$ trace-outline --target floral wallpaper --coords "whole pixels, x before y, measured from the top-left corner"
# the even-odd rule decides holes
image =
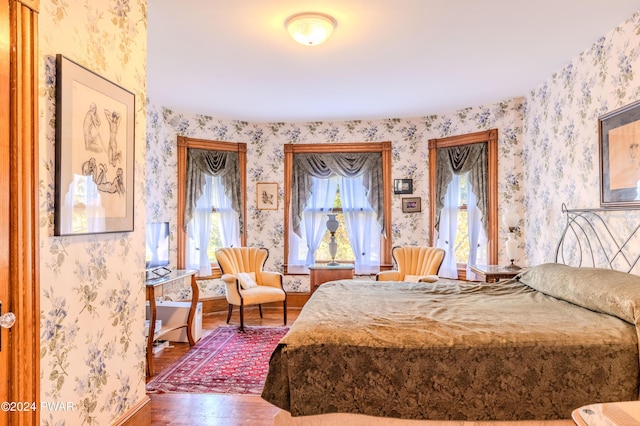
[[[340,122],[260,123],[220,119],[204,115],[183,113],[149,103],[147,122],[147,219],[160,221],[169,219],[175,236],[177,178],[175,173],[177,157],[176,144],[178,135],[204,139],[247,143],[247,246],[265,246],[271,251],[266,267],[281,271],[284,258],[284,223],[283,214],[284,144],[392,141],[392,178],[414,179],[414,195],[423,199],[422,213],[402,213],[400,195],[393,195],[392,220],[393,245],[428,243],[428,140],[497,128],[499,136],[499,204],[522,203],[524,196],[522,184],[524,170],[522,161],[523,149],[522,139],[523,99],[517,98],[490,105],[471,107],[448,113],[415,118],[372,120],[356,120]],[[279,210],[256,210],[256,182],[277,182],[279,186]],[[285,276],[285,289],[292,292],[306,292],[310,288],[307,276]],[[224,289],[219,280],[200,282],[201,298],[223,296]],[[190,295],[187,287],[178,285],[166,290],[165,296],[175,301]],[[177,258],[176,245],[172,244],[172,260],[174,265]]]
[[[39,28],[39,115],[40,197],[41,295],[41,401],[73,404],[73,411],[41,411],[41,425],[109,425],[145,397],[145,346],[144,329],[145,307],[144,279],[145,168],[146,74],[146,0],[41,0],[40,5]],[[133,232],[64,237],[53,237],[55,169],[55,56],[58,52],[135,94],[135,207]],[[104,119],[101,127],[108,125]]]
[[[553,261],[557,241],[549,236],[558,236],[566,221],[562,213],[562,203],[571,209],[600,207],[600,194],[598,117],[640,99],[640,12],[636,12],[630,19],[597,40],[588,48],[532,91],[525,97],[524,128],[524,200],[522,207],[526,217],[524,233],[527,241],[525,258],[531,264]],[[625,238],[633,225],[638,223],[639,212],[606,213],[613,225],[617,238]],[[636,239],[628,249],[634,259],[640,251],[640,242]]]
[[[41,425],[111,424],[145,397],[144,354],[144,222],[169,220],[175,236],[176,198],[176,135],[248,143],[248,244],[268,246],[271,252],[267,267],[280,270],[283,262],[283,146],[287,143],[318,143],[391,141],[393,149],[393,178],[413,178],[415,195],[423,199],[423,213],[402,214],[400,196],[393,196],[393,244],[418,244],[428,242],[428,139],[497,128],[499,132],[499,209],[515,204],[523,220],[519,238],[521,253],[516,260],[521,264],[536,264],[553,259],[556,239],[564,220],[561,211],[562,202],[571,207],[597,207],[599,182],[597,116],[640,99],[639,73],[640,20],[638,13],[594,43],[562,69],[523,96],[489,105],[472,106],[457,111],[398,119],[292,123],[251,123],[177,111],[158,105],[146,105],[146,0],[41,0],[39,22],[40,212],[41,278],[41,401],[74,403],[74,411],[41,412]],[[136,94],[135,203],[134,232],[70,237],[53,237],[55,148],[55,54],[64,55]],[[279,211],[256,210],[254,196],[256,183],[266,181],[280,183]],[[306,277],[286,277],[287,290],[297,292],[309,290]],[[203,298],[224,294],[218,282],[201,282]],[[622,231],[637,220],[637,213],[620,213],[617,229]],[[189,297],[185,289],[175,287],[168,295],[179,299]],[[500,244],[500,262],[505,263],[504,244]],[[635,253],[640,252],[640,243],[634,244]],[[175,240],[171,259],[176,260]]]

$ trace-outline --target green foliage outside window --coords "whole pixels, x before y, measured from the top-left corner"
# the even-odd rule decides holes
[[[207,249],[207,253],[210,260],[212,264],[217,262],[217,258],[215,253],[217,249],[222,248],[222,239],[221,241],[219,222],[220,218],[220,214],[216,212],[212,212],[211,217],[210,236],[209,243]]]

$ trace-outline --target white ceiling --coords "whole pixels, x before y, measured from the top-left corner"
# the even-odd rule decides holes
[[[151,103],[180,111],[205,114],[220,118],[259,122],[282,121],[288,122],[417,117],[524,96],[597,40],[640,10],[640,0],[213,0],[150,0],[148,4],[148,47],[147,92]],[[336,18],[338,25],[331,38],[321,46],[303,47],[290,39],[284,27],[284,20],[292,14],[306,11],[324,12]]]

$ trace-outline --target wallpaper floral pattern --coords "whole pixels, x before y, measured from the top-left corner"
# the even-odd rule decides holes
[[[523,208],[526,213],[525,231],[527,243],[525,257],[530,264],[537,264],[554,260],[556,241],[548,236],[558,236],[566,221],[562,213],[562,203],[571,209],[599,207],[599,177],[598,117],[640,99],[640,12],[637,12],[626,22],[600,38],[591,46],[527,95],[525,99],[524,126],[524,161],[526,165],[523,182],[525,189]],[[613,225],[618,239],[628,235],[632,225],[638,223],[638,211],[611,213],[607,214]],[[640,251],[640,241],[634,240],[628,251],[635,258]]]
[[[145,397],[144,330],[145,306],[144,279],[144,236],[145,210],[144,191],[146,96],[146,0],[121,0],[99,1],[77,0],[42,0],[40,4],[39,30],[40,70],[40,160],[41,330],[41,401],[72,403],[73,411],[41,411],[41,425],[109,425]],[[135,193],[134,232],[66,237],[53,237],[55,166],[55,56],[59,53],[135,93]]]
[[[534,264],[551,260],[563,218],[560,209],[563,202],[572,207],[597,207],[598,200],[597,116],[640,98],[640,81],[637,75],[640,29],[638,13],[600,39],[523,98],[415,118],[295,123],[251,123],[176,111],[157,105],[146,105],[146,34],[147,0],[41,0],[39,22],[40,124],[41,366],[41,401],[73,402],[75,411],[42,412],[42,425],[110,424],[144,397],[144,228],[145,221],[169,220],[175,236],[176,196],[176,135],[226,141],[242,141],[248,143],[248,245],[266,245],[271,251],[268,268],[281,269],[284,256],[282,209],[275,211],[256,210],[253,196],[257,181],[279,182],[282,207],[283,144],[391,141],[393,148],[393,178],[413,178],[415,195],[423,199],[423,213],[402,214],[400,195],[393,198],[393,244],[423,243],[427,241],[428,177],[427,140],[495,128],[499,130],[499,206],[515,205],[522,218],[519,263]],[[136,94],[136,117],[135,232],[53,238],[55,148],[55,53],[61,53]],[[307,291],[308,279],[287,276],[286,285],[289,291]],[[218,282],[203,283],[203,298],[223,294]],[[638,217],[623,213],[619,227],[624,228]],[[175,298],[189,297],[184,289],[173,289]],[[500,243],[500,261],[505,262],[503,247]]]
[[[266,123],[252,123],[243,121],[218,119],[210,116],[178,112],[149,102],[147,122],[147,216],[149,220],[170,221],[174,236],[177,211],[176,143],[178,135],[196,138],[223,141],[247,142],[247,246],[265,246],[271,251],[266,267],[281,272],[284,259],[284,242],[282,236],[284,231],[283,210],[284,144],[392,141],[392,178],[414,179],[414,195],[423,199],[422,213],[402,213],[400,195],[393,195],[392,220],[392,244],[428,244],[428,139],[437,138],[499,128],[499,205],[521,203],[524,197],[521,184],[523,177],[522,119],[523,106],[521,97],[494,104],[466,108],[455,112],[408,119],[358,120],[340,122]],[[256,182],[278,182],[280,197],[278,211],[256,210]],[[200,282],[201,298],[224,295],[224,288],[218,279]],[[307,276],[285,276],[286,291],[304,292],[309,290],[309,281]],[[178,285],[167,289],[165,296],[174,300],[191,297],[187,287]],[[174,265],[178,254],[173,243],[172,258]]]

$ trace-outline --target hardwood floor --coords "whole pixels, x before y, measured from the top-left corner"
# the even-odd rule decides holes
[[[186,394],[150,394],[151,402],[151,425],[192,426],[205,426],[221,425],[228,426],[245,425],[260,426],[273,424],[273,417],[279,409],[263,400],[260,396],[248,395]],[[282,308],[263,308],[263,319],[260,318],[257,307],[250,307],[245,310],[245,325],[280,326],[283,319]],[[190,349],[189,343],[171,342],[172,347],[166,348],[154,355],[154,368],[156,375],[177,360]],[[203,314],[203,337],[221,325],[226,325],[226,311]],[[287,317],[288,326],[292,324],[300,313],[300,308],[287,308]],[[235,308],[229,325],[239,325],[239,311]]]

